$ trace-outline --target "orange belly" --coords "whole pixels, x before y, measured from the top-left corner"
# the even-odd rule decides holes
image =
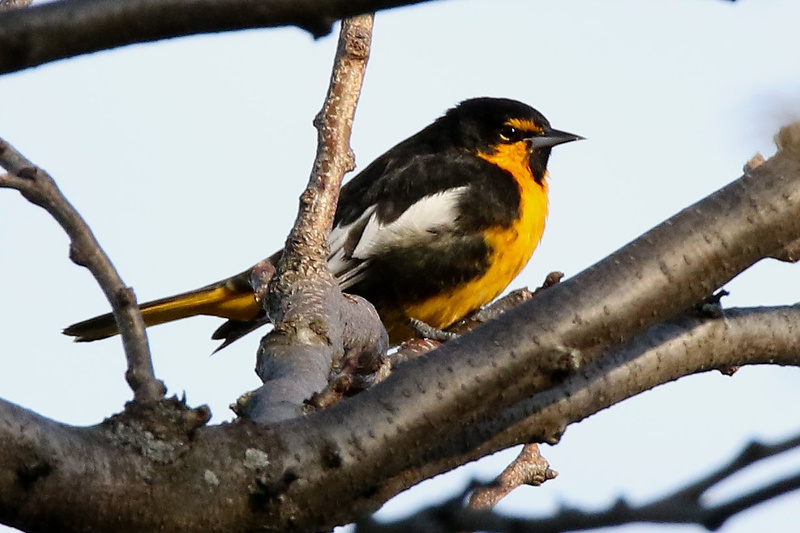
[[[547,184],[543,181],[541,185],[531,179],[520,182],[521,199],[519,216],[512,226],[492,228],[485,233],[486,240],[491,249],[490,266],[482,275],[446,293],[441,294],[418,303],[407,305],[404,309],[406,316],[420,320],[431,326],[442,329],[451,325],[499,296],[526,265],[541,239],[545,226],[548,211]]]

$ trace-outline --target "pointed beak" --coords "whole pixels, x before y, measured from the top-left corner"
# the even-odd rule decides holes
[[[566,132],[552,129],[546,131],[541,135],[531,137],[529,140],[531,148],[547,148],[570,142],[584,139],[584,137]]]

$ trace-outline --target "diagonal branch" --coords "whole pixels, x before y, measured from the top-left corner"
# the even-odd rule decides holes
[[[796,332],[800,319],[800,305],[768,308],[728,309],[717,319],[699,317],[686,313],[654,327],[628,344],[607,354],[558,385],[510,408],[502,416],[525,419],[502,434],[496,432],[501,427],[491,420],[478,432],[494,432],[501,441],[514,442],[523,435],[550,442],[557,441],[566,426],[580,419],[573,416],[591,404],[597,411],[656,386],[689,375],[714,369],[729,369],[747,361],[752,364],[759,361],[766,364],[797,365],[800,352]],[[503,446],[502,442],[493,442],[497,446]]]
[[[108,434],[108,422],[99,427],[75,428],[57,423],[0,400],[0,520],[13,525],[52,524],[49,530],[148,531],[153,529],[191,531],[248,531],[293,528],[323,530],[374,510],[389,497],[425,478],[491,452],[488,445],[461,457],[448,457],[425,467],[414,466],[427,449],[435,449],[438,438],[421,436],[416,449],[387,449],[387,456],[400,455],[409,468],[395,477],[386,469],[373,474],[379,481],[371,491],[340,481],[359,465],[360,456],[344,457],[331,444],[330,435],[337,427],[315,423],[316,414],[306,418],[310,430],[306,441],[289,447],[285,433],[297,431],[295,421],[274,426],[260,426],[245,422],[195,429],[191,438],[166,440],[154,434],[137,441],[134,434]],[[646,334],[654,344],[664,343],[664,351],[652,350],[608,375],[607,380],[593,380],[589,392],[566,397],[541,412],[537,422],[547,431],[550,419],[568,415],[574,420],[585,418],[618,399],[612,393],[632,381],[641,391],[672,378],[678,369],[688,369],[680,359],[688,353],[696,372],[719,366],[765,363],[800,365],[796,326],[800,321],[800,307],[729,310],[727,318],[678,322],[672,336],[655,328]],[[731,344],[752,331],[772,330],[755,336],[743,351],[725,347],[727,342],[713,333],[729,328]],[[284,468],[307,453],[325,460],[316,475],[309,475],[303,466]],[[355,443],[370,440],[375,430],[365,422],[361,430],[350,435]],[[315,489],[308,484],[315,483],[317,498],[295,499],[296,489]],[[371,394],[369,390],[338,405],[356,404]],[[766,497],[782,487],[765,487],[752,497]],[[187,411],[179,416],[190,418],[189,426],[197,428],[196,415]],[[528,428],[519,435],[536,434],[533,418]],[[76,487],[74,473],[79,472],[81,483]],[[126,520],[126,529],[120,529],[120,520]],[[677,348],[683,343],[688,347],[682,352]],[[147,472],[146,483],[139,476]]]
[[[316,37],[327,35],[336,20],[389,8],[420,3],[428,0],[124,0],[63,0],[0,14],[0,74],[12,72],[57,60],[121,46],[195,34],[268,27],[297,26],[306,30]]]
[[[622,348],[610,352],[594,363],[587,366],[552,389],[536,395],[506,410],[499,418],[523,416],[519,412],[529,413],[523,421],[499,433],[499,429],[504,426],[491,420],[469,426],[450,440],[441,444],[428,455],[433,459],[422,467],[408,470],[384,486],[387,495],[403,490],[397,486],[407,486],[508,447],[533,441],[556,443],[568,426],[634,395],[687,375],[747,364],[771,364],[800,366],[800,347],[797,341],[797,326],[800,322],[800,306],[775,307],[728,309],[718,318],[704,318],[688,313],[653,327]]]
[[[0,139],[0,165],[9,172],[0,177],[0,188],[10,188],[18,190],[26,199],[48,211],[64,229],[70,238],[70,258],[77,264],[88,268],[97,281],[110,303],[121,334],[128,365],[126,378],[133,391],[135,401],[145,403],[157,402],[163,397],[165,390],[164,384],[156,379],[144,330],[144,323],[137,306],[133,290],[125,285],[108,257],[103,251],[85,221],[63,195],[52,178],[44,171],[33,164],[9,144]]]

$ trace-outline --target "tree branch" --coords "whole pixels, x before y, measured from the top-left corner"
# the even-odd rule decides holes
[[[388,337],[374,308],[363,298],[351,296],[345,297],[327,267],[328,248],[327,241],[332,225],[343,175],[356,166],[349,142],[353,119],[369,54],[373,15],[362,15],[343,22],[328,93],[322,109],[315,121],[318,132],[318,151],[308,186],[301,197],[299,214],[278,262],[275,275],[265,278],[266,270],[257,268],[251,282],[259,299],[265,294],[265,308],[276,327],[261,341],[256,371],[265,384],[240,404],[239,412],[246,417],[266,423],[298,416],[305,401],[326,388],[333,367],[343,367],[347,359],[380,359],[388,346]]]
[[[152,410],[158,424],[141,424],[129,411],[94,428],[70,429],[0,400],[0,521],[35,530],[124,530],[142,530],[231,531],[320,529],[352,519],[355,513],[373,509],[390,495],[436,469],[523,439],[556,440],[568,424],[630,395],[677,376],[714,367],[763,362],[798,365],[795,327],[800,321],[795,308],[768,311],[772,322],[779,311],[787,322],[749,336],[749,351],[714,351],[736,335],[715,330],[718,321],[688,317],[641,332],[695,303],[746,267],[800,238],[800,167],[797,143],[784,143],[779,154],[727,188],[682,213],[575,278],[425,357],[406,363],[383,384],[320,413],[266,427],[243,422],[204,429],[204,416],[171,402],[158,402]],[[19,68],[103,47],[154,39],[227,24],[256,25],[254,11],[230,9],[246,2],[191,2],[200,15],[176,20],[176,0],[132,0],[128,2],[75,0],[42,10],[9,12],[0,16],[0,68]],[[30,184],[52,186],[49,177],[5,144],[0,149],[11,172],[1,178],[50,210],[50,198]],[[128,353],[129,379],[137,399],[154,401],[161,393],[148,359]],[[301,2],[261,0],[246,5],[279,18],[278,6],[300,6]],[[795,482],[790,479],[750,495],[748,502],[770,496]],[[298,17],[300,26],[324,30],[332,19]],[[685,335],[709,338],[700,346],[684,348],[672,341]],[[347,10],[368,2],[302,2],[303,6],[337,5]],[[739,324],[750,327],[766,318],[752,311]],[[656,330],[665,336],[649,348],[635,342],[656,337]],[[130,17],[130,11],[142,8],[152,19]],[[613,346],[630,339],[632,344],[602,356]],[[696,350],[696,356],[684,362],[682,350]],[[107,263],[103,254],[80,261]],[[310,246],[312,261],[318,261],[320,247]],[[101,27],[97,34],[80,33],[88,27]],[[314,335],[332,337],[305,323]],[[739,320],[729,311],[726,326]],[[281,308],[283,318],[293,311]],[[117,290],[125,289],[117,276]]]
[[[538,441],[556,442],[568,424],[578,420],[574,415],[587,416],[586,406],[592,405],[598,411],[656,386],[684,376],[715,369],[726,369],[746,364],[799,365],[800,353],[796,339],[797,326],[800,322],[800,306],[781,307],[726,310],[720,318],[710,319],[687,313],[654,327],[627,345],[611,352],[567,379],[562,384],[522,402],[506,411],[501,417],[522,418],[526,412],[533,414],[501,437],[514,441],[524,434]],[[501,427],[492,421],[480,431],[496,431]]]
[[[125,285],[110,260],[101,248],[85,221],[63,195],[52,178],[44,171],[36,166],[4,140],[0,139],[0,165],[9,172],[0,177],[0,188],[10,188],[18,190],[26,199],[48,211],[62,227],[70,238],[70,259],[77,264],[88,268],[97,281],[110,303],[120,331],[128,365],[126,379],[134,394],[134,401],[145,403],[159,402],[166,392],[164,384],[155,378],[143,321],[137,306],[133,290]]]
[[[550,469],[548,461],[541,454],[537,443],[525,444],[519,454],[509,466],[491,483],[485,486],[480,486],[473,490],[469,498],[468,505],[475,509],[489,509],[493,507],[503,498],[517,488],[523,485],[538,486],[547,481],[553,479],[559,474],[555,471]]]
[[[35,6],[24,10],[13,10],[0,14],[0,74],[16,71],[61,59],[126,45],[195,34],[268,27],[297,26],[306,30],[316,37],[327,35],[336,20],[399,6],[417,4],[428,0],[124,0],[62,0]]]
[[[113,531],[251,531],[255,529],[248,485],[262,464],[260,447],[244,425],[227,425],[210,439],[197,430],[208,420],[206,409],[191,410],[173,398],[141,409],[150,419],[142,419],[135,403],[132,409],[92,427],[78,428],[56,422],[0,399],[0,522],[28,531],[48,532]]]
[[[240,423],[198,429],[198,414],[176,406],[169,422],[159,425],[168,432],[138,435],[121,415],[95,428],[73,428],[48,420],[0,400],[0,516],[0,521],[30,530],[34,524],[49,524],[39,530],[97,530],[138,531],[159,528],[176,531],[251,531],[263,527],[325,529],[377,507],[392,495],[435,473],[431,468],[421,477],[422,467],[391,479],[387,477],[372,491],[339,483],[358,459],[343,461],[327,437],[332,428],[313,422],[318,415],[272,427]],[[796,326],[800,321],[800,308],[785,308],[728,310],[725,319],[687,319],[682,335],[665,335],[660,326],[647,333],[653,343],[665,338],[665,352],[652,350],[609,374],[607,379],[591,381],[587,389],[542,409],[537,422],[548,429],[550,418],[567,414],[577,421],[615,401],[612,392],[625,387],[631,375],[642,390],[669,379],[682,366],[680,345],[686,345],[693,361],[701,359],[700,350],[720,365],[763,363],[800,365],[800,354],[796,345]],[[315,453],[326,463],[316,479],[305,477],[301,468],[284,468],[298,454]],[[317,492],[331,498],[327,506],[302,505],[301,500],[288,496],[310,481],[317,483]],[[316,430],[301,447],[289,447],[284,435],[303,420]],[[468,456],[446,458],[455,464],[433,463],[442,471],[490,452],[488,444]],[[425,450],[435,446],[436,442],[422,439],[417,449],[408,449],[401,455],[412,465]],[[761,331],[742,353],[734,348],[734,343],[754,331]],[[713,333],[720,328],[730,331],[728,350]],[[757,492],[760,499],[778,491],[774,486]],[[369,391],[340,404],[357,404]],[[535,433],[533,417],[522,435]],[[712,368],[711,364],[698,363],[698,371]],[[81,476],[80,488],[74,486],[75,474]],[[362,433],[368,436],[372,430],[364,425]],[[489,444],[505,446],[498,438]],[[126,521],[124,530],[118,520]]]
[[[724,369],[749,364],[771,364],[800,366],[800,351],[797,344],[797,329],[800,322],[800,306],[728,309],[718,318],[703,318],[688,312],[651,328],[627,345],[611,352],[577,372],[552,389],[533,396],[495,416],[500,419],[521,417],[520,412],[529,414],[524,420],[500,432],[504,424],[489,420],[467,427],[428,455],[431,460],[421,467],[407,470],[383,486],[382,496],[399,492],[402,488],[495,452],[521,443],[534,442],[556,443],[568,426],[628,398],[684,376],[720,368]]]
[[[686,524],[697,524],[711,531],[717,530],[729,518],[767,500],[800,488],[800,474],[789,476],[764,486],[756,488],[749,493],[722,504],[711,506],[703,505],[702,497],[711,488],[757,461],[800,447],[800,436],[796,436],[785,441],[771,445],[754,443],[745,448],[738,457],[728,464],[691,485],[651,503],[639,506],[631,506],[621,499],[611,508],[598,512],[588,512],[565,508],[550,518],[509,518],[492,511],[463,506],[460,497],[444,504],[429,508],[397,522],[380,524],[372,520],[365,520],[358,524],[356,531],[360,533],[398,533],[408,531],[425,531],[429,533],[454,533],[468,529],[499,533],[560,533],[570,531],[596,529],[633,523]]]

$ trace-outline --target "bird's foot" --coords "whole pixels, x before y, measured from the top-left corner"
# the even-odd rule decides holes
[[[411,318],[409,320],[409,324],[411,328],[419,337],[444,342],[458,337],[458,334],[442,330],[434,327],[418,319]]]

